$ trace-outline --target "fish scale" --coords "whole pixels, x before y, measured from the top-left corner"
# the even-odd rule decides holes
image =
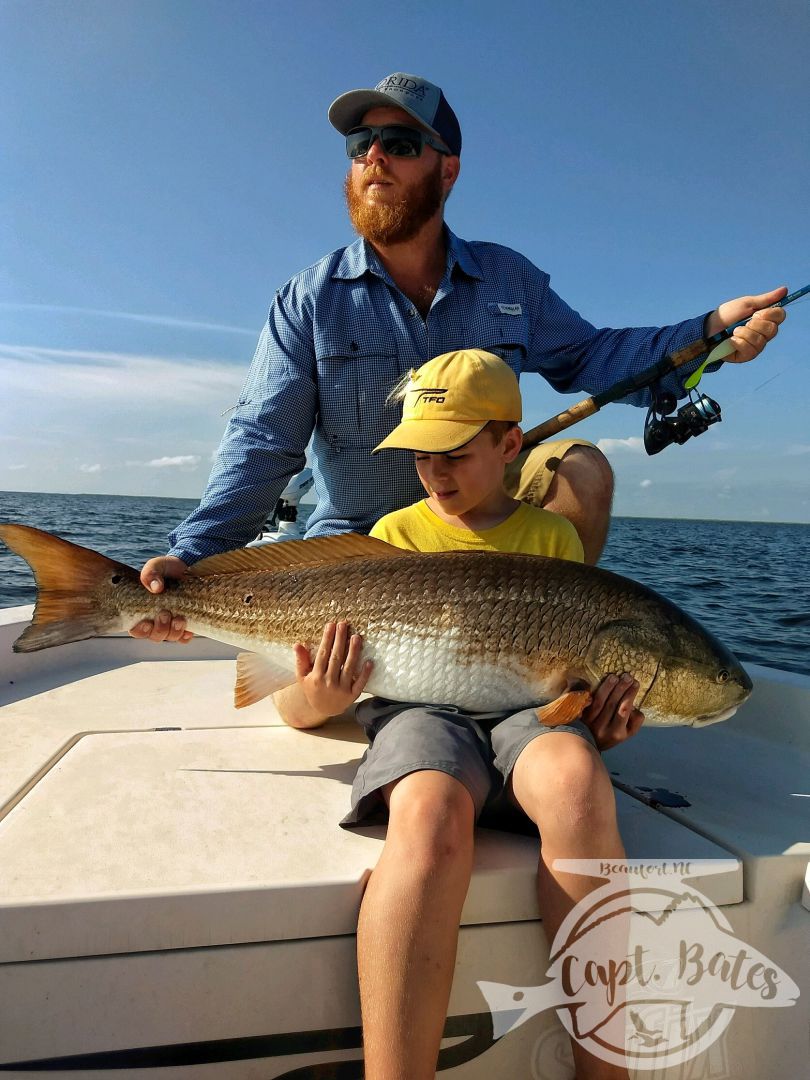
[[[345,620],[364,638],[363,657],[374,662],[367,690],[391,699],[453,705],[473,711],[520,709],[565,696],[579,700],[579,713],[606,674],[627,672],[637,679],[647,721],[658,724],[700,724],[726,718],[750,694],[751,681],[731,653],[688,615],[649,588],[599,568],[534,555],[470,552],[404,553],[365,536],[328,537],[233,552],[201,561],[180,581],[166,581],[167,592],[155,596],[142,588],[135,570],[26,526],[0,526],[0,536],[34,566],[39,592],[34,621],[14,646],[21,652],[125,629],[167,607],[186,618],[190,631],[224,641],[257,656],[239,669],[236,702],[246,705],[295,680],[294,643],[317,646],[326,622]]]

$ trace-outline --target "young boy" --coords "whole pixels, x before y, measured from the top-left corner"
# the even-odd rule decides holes
[[[385,516],[372,528],[371,535],[399,547],[422,551],[469,549],[533,553],[583,562],[583,547],[574,526],[564,517],[513,498],[505,491],[505,471],[521,451],[522,435],[518,424],[523,413],[518,381],[511,368],[497,356],[480,350],[465,350],[440,356],[410,374],[408,381],[395,395],[404,399],[402,423],[374,450],[395,449],[414,450],[416,470],[428,496],[424,501]]]
[[[598,752],[634,734],[644,718],[632,705],[638,686],[629,677],[605,679],[582,719],[553,728],[544,727],[530,708],[515,714],[468,714],[450,706],[428,706],[370,698],[357,705],[356,716],[371,742],[354,781],[351,812],[341,824],[355,825],[380,812],[388,815],[387,841],[363,897],[358,927],[358,961],[367,1080],[433,1078],[450,994],[461,911],[471,876],[474,826],[482,813],[517,807],[535,823],[543,839],[539,869],[539,898],[545,932],[551,942],[566,913],[594,887],[590,880],[553,870],[555,858],[624,858],[610,780]],[[424,551],[468,549],[527,552],[583,561],[582,544],[567,519],[511,498],[504,488],[504,472],[521,450],[521,400],[516,376],[500,358],[477,349],[440,355],[411,374],[400,395],[404,399],[403,422],[374,450],[411,449],[427,499],[381,518],[370,534],[397,546]],[[280,715],[294,727],[314,727],[347,708],[360,695],[371,673],[371,663],[361,663],[362,639],[343,624],[328,624],[314,659],[304,645],[295,646],[298,682],[275,696]],[[579,1080],[627,1077],[626,1071],[597,1060],[574,1046]]]

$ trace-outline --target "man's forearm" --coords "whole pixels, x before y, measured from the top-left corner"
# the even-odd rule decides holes
[[[563,392],[585,391],[591,394],[602,393],[622,379],[639,373],[664,356],[680,349],[705,335],[705,323],[710,320],[712,312],[668,326],[651,327],[597,328],[568,306],[554,291],[549,288],[542,312],[542,320],[539,326],[546,344],[551,343],[555,347],[538,352],[530,362],[529,369],[537,370],[557,389]],[[685,393],[682,383],[689,373],[688,367],[679,373],[672,373],[662,381],[662,387],[682,397]],[[622,401],[628,404],[643,405],[649,404],[649,390],[644,390],[627,395]],[[560,346],[553,343],[567,341],[575,344]]]
[[[241,417],[233,417],[199,506],[170,534],[170,553],[190,565],[202,558],[245,545],[259,535],[264,523],[275,507],[278,497],[292,475],[305,465],[304,451],[293,450],[283,455],[269,449],[259,425],[245,422]]]

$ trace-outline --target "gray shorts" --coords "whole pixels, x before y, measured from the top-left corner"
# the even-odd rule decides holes
[[[519,814],[507,798],[507,783],[520,753],[533,739],[550,731],[563,731],[579,735],[596,748],[595,740],[589,728],[581,720],[551,728],[540,723],[533,708],[528,708],[516,713],[467,713],[449,705],[436,706],[396,702],[374,696],[359,703],[355,715],[371,743],[358,767],[352,790],[351,811],[340,823],[344,827],[386,820],[387,808],[380,792],[384,786],[412,772],[427,770],[444,772],[463,782],[474,802],[476,822],[519,827]]]

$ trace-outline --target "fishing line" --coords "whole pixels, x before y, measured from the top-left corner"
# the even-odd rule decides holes
[[[794,361],[789,364],[781,371],[776,373],[757,386],[744,392],[731,400],[729,404],[733,405],[744,399],[752,394],[754,394],[787,372],[791,370],[797,365],[798,361]]]

